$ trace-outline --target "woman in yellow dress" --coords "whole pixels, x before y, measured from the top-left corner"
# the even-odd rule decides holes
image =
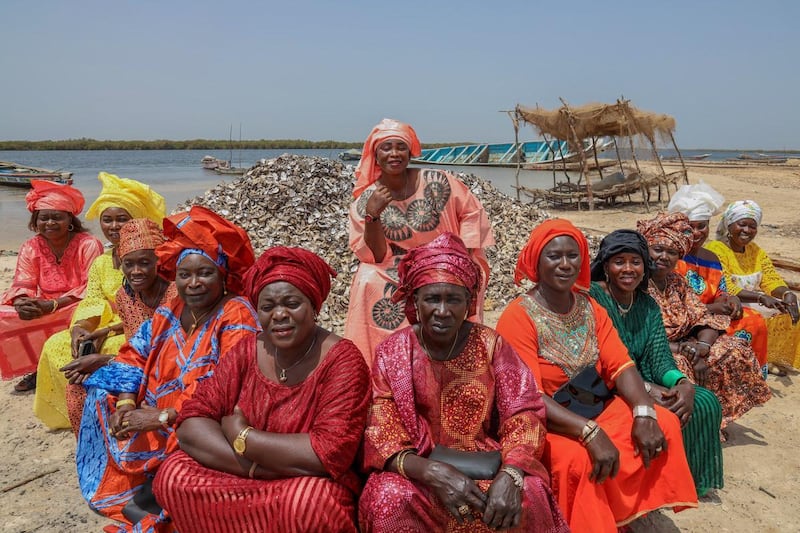
[[[100,171],[98,178],[103,187],[96,201],[91,205],[86,214],[87,219],[99,219],[101,229],[104,235],[111,243],[111,247],[93,261],[90,267],[85,298],[80,303],[73,314],[69,329],[58,332],[46,341],[42,350],[37,371],[38,380],[34,404],[34,413],[49,429],[59,429],[71,427],[68,415],[67,396],[67,381],[60,369],[77,356],[80,343],[86,340],[93,341],[92,353],[116,354],[124,341],[121,320],[116,309],[115,298],[123,280],[119,259],[116,253],[121,227],[132,218],[149,218],[161,226],[165,211],[165,202],[163,197],[144,184],[131,179],[120,178],[112,174]],[[74,405],[75,409],[82,409],[82,405]]]

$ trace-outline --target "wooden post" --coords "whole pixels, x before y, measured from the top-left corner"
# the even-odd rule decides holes
[[[641,172],[635,152],[632,133],[629,126],[628,137],[631,151],[631,155],[638,173],[640,177],[641,183],[641,188],[644,204],[645,202],[646,211],[649,212],[649,204],[648,197],[649,191],[642,176]]]
[[[669,135],[681,163],[684,173],[684,183],[688,185],[689,184],[688,177],[688,171],[681,153],[678,147],[672,132],[670,131]]]
[[[570,131],[572,135],[574,144],[579,151],[581,166],[581,179],[586,178],[587,196],[589,203],[589,210],[594,211],[594,202],[593,193],[591,187],[591,181],[590,176],[587,175],[586,170],[586,157],[583,148],[582,142],[578,137],[573,125],[573,119],[570,113],[568,122],[570,127]],[[580,200],[579,202],[579,210],[580,208]]]
[[[594,158],[595,163],[599,173],[601,181],[603,178],[603,173],[599,163],[596,147],[597,138],[593,136],[592,139],[592,146]]]

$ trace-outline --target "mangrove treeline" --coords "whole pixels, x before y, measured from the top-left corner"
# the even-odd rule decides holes
[[[347,142],[330,140],[322,141],[313,141],[297,139],[267,140],[217,140],[205,139],[183,140],[98,140],[86,138],[76,139],[37,141],[28,141],[18,140],[0,141],[0,150],[7,151],[56,150],[198,150],[259,149],[263,150],[274,149],[341,149],[362,148],[363,142]],[[447,146],[451,144],[469,144],[467,143],[434,143],[424,145],[430,147]]]

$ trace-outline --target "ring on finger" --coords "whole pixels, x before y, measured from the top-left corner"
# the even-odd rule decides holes
[[[130,422],[126,420],[121,423],[122,427],[127,427],[131,424],[128,423]]]
[[[470,507],[466,504],[460,505],[457,509],[460,515],[466,515],[470,513]]]

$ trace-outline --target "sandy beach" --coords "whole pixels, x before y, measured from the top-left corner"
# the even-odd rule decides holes
[[[656,512],[632,524],[635,532],[715,531],[720,532],[746,531],[771,532],[800,531],[800,463],[795,436],[800,419],[800,374],[794,372],[785,377],[769,376],[768,381],[774,396],[765,406],[754,409],[729,427],[730,439],[724,444],[725,486],[702,501],[699,508],[678,513]],[[110,521],[90,511],[79,493],[74,462],[75,441],[70,431],[49,431],[32,415],[32,394],[18,395],[12,393],[14,381],[0,382],[0,396],[3,405],[0,421],[4,429],[0,438],[0,530],[12,532],[47,531],[98,531]],[[791,159],[788,165],[690,165],[689,178],[693,184],[702,179],[724,195],[727,201],[747,198],[754,199],[764,208],[764,217],[756,242],[773,257],[800,263],[800,216],[800,161]],[[600,234],[620,228],[633,228],[637,219],[649,216],[641,203],[624,203],[616,206],[598,205],[594,211],[550,211],[551,215],[567,218],[588,232]],[[0,289],[5,289],[12,278],[16,257],[4,250],[0,255]],[[800,273],[780,269],[787,281],[800,284]],[[500,312],[494,311],[487,318],[487,324],[494,325]],[[19,243],[7,243],[3,245],[15,253]]]

